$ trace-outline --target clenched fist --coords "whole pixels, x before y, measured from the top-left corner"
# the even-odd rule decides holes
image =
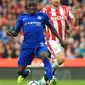
[[[7,36],[12,36],[12,33],[9,29],[6,33]]]

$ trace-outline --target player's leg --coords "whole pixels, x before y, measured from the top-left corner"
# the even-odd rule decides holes
[[[50,62],[48,58],[49,54],[48,50],[46,45],[43,46],[37,49],[37,56],[41,58],[43,61],[44,65],[44,69],[48,78],[49,83],[52,79],[53,81],[51,82],[54,82],[53,78],[52,69],[51,63]],[[55,83],[54,85],[56,85]],[[55,80],[56,82],[56,79]]]
[[[63,64],[64,61],[64,53],[61,51],[55,54],[54,57],[51,57],[52,71],[53,72],[53,77],[54,76],[57,68],[58,67]],[[46,76],[44,74],[45,80],[47,80]],[[52,55],[53,56],[53,55]]]
[[[61,49],[60,46],[60,44],[54,41],[49,41],[48,43],[48,47],[51,53],[53,54],[51,60],[52,67],[53,71],[53,76],[55,74],[57,67],[63,63],[64,61],[64,54]],[[46,76],[47,78],[46,73],[43,78],[41,78],[43,79],[38,82],[41,83],[42,83],[42,85],[46,84],[47,79]]]
[[[59,45],[55,48],[53,48],[57,50],[54,50],[54,59],[52,64],[53,72],[54,74],[56,70],[55,69],[64,63],[65,58],[64,57],[64,50],[59,43],[56,44]]]
[[[51,41],[48,41],[48,47],[50,51],[52,54],[52,62],[51,60],[53,71],[53,75],[55,72],[57,67],[61,65],[64,61],[64,50],[59,43],[59,42],[53,40],[49,40]]]
[[[26,67],[24,66],[18,66],[18,76],[19,74],[17,81],[18,85],[20,82],[21,84],[23,80],[27,77],[30,72],[30,69],[26,69]]]
[[[25,68],[27,67],[26,66],[31,64],[31,63],[33,59],[33,58],[32,54],[28,54],[29,52],[29,50],[27,49],[22,50],[20,51],[20,55],[18,61],[18,74],[19,76],[17,80],[17,83],[22,83],[23,80],[27,77],[30,72],[30,70]]]
[[[61,54],[62,56],[62,52],[60,52],[59,51],[59,56],[55,56],[57,58],[53,58],[52,59],[51,64],[52,62],[52,68],[53,76],[54,78],[57,67],[61,65],[63,62],[63,59],[61,64],[61,62],[59,58],[57,57],[63,57],[61,56],[60,55]],[[46,82],[48,82],[48,78],[46,74],[44,76],[39,82],[40,85],[46,85]],[[55,59],[58,58],[58,62],[57,59]]]
[[[50,40],[48,43],[49,43],[49,46],[48,47],[50,51],[53,55],[54,56],[54,63],[52,63],[52,67],[55,67],[56,66],[58,67],[60,65],[64,62],[64,50],[61,45],[60,45],[58,41]],[[56,58],[56,61],[55,61],[55,58]],[[54,63],[56,63],[54,64]],[[50,46],[50,47],[49,46]]]
[[[46,46],[41,46],[43,47],[39,47],[36,52],[37,52],[36,55],[40,58],[42,59],[44,65],[44,69],[48,77],[49,81],[52,79],[52,67],[50,62],[48,58],[49,53],[48,52],[48,48],[47,50]]]

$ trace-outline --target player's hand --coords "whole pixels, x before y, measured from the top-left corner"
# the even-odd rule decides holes
[[[66,50],[68,48],[69,44],[67,42],[61,41],[60,42],[62,47]]]
[[[66,32],[69,37],[71,34],[71,30],[67,30],[66,28]]]
[[[76,9],[76,10],[72,12],[75,18],[78,19],[80,17],[81,13],[80,9]]]
[[[9,30],[7,30],[6,35],[8,36],[12,36],[12,32]]]

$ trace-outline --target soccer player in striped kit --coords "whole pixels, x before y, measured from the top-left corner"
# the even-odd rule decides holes
[[[48,6],[42,9],[41,11],[47,14],[50,20],[50,21],[55,28],[58,28],[56,29],[57,31],[60,35],[63,40],[66,41],[66,34],[70,34],[70,31],[72,30],[68,29],[67,30],[67,25],[73,24],[71,25],[76,26],[77,26],[77,20],[79,16],[78,11],[75,11],[75,14],[73,15],[68,6],[61,5],[60,0],[49,0],[50,6]],[[63,64],[64,60],[64,50],[60,43],[58,39],[50,30],[50,28],[49,30],[47,26],[45,31],[46,37],[46,43],[48,47],[48,48],[52,54],[52,58],[53,56],[52,60],[53,64],[52,62],[53,74],[54,74],[56,69],[59,65]],[[47,81],[46,75],[38,82],[42,85],[46,85],[46,79]],[[66,48],[68,47],[63,47]]]

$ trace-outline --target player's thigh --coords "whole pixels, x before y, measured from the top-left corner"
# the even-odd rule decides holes
[[[54,54],[54,55],[57,59],[59,61],[64,61],[64,55],[65,57],[64,53],[64,49],[59,43],[58,45],[58,49]]]
[[[32,49],[23,48],[25,49],[21,49],[19,58],[18,59],[18,65],[21,66],[25,66],[30,65],[34,57],[34,55],[32,53]]]
[[[45,45],[38,47],[36,51],[36,56],[39,58],[44,58],[49,56],[49,52],[47,46]]]
[[[49,41],[47,45],[48,45],[48,48],[52,54],[53,55],[55,56],[53,57],[60,57],[58,58],[64,57],[64,50],[61,46],[57,41],[52,40],[50,41]]]

